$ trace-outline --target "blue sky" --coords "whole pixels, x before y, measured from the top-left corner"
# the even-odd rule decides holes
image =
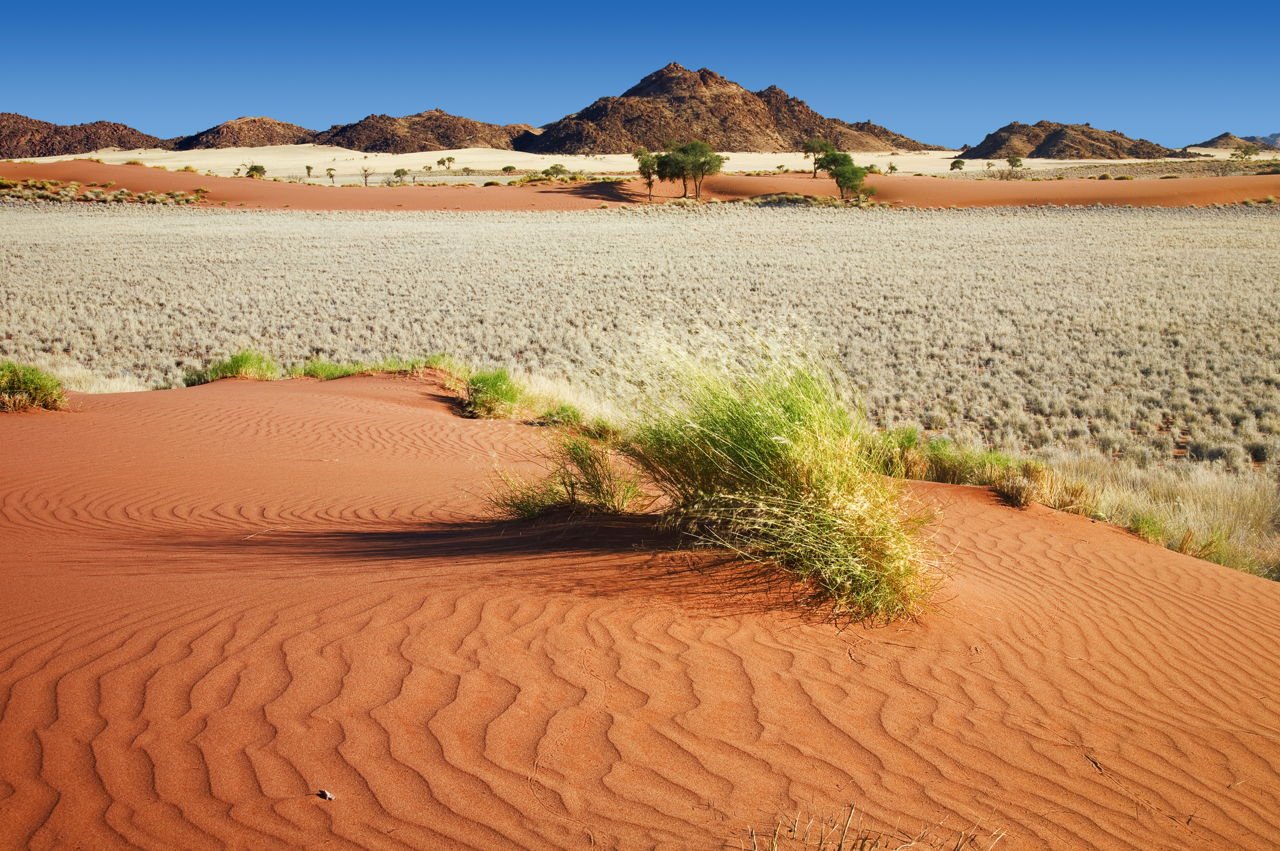
[[[624,89],[668,61],[712,69],[754,90],[775,83],[824,114],[849,120],[869,119],[924,141],[951,146],[977,143],[985,133],[1012,120],[1084,122],[1179,147],[1228,130],[1240,134],[1280,132],[1280,61],[1269,17],[1238,16],[1222,7],[1179,10],[1176,4],[1112,6],[1096,11],[1058,5],[1042,12],[1028,6],[1008,12],[937,3],[781,5],[754,10],[744,4],[707,4],[693,31],[662,26],[661,4],[414,4],[387,2],[360,7],[232,2],[199,4],[141,2],[61,6],[21,3],[7,11],[5,49],[0,54],[0,109],[65,124],[108,118],[163,137],[190,133],[239,115],[265,115],[319,129],[379,112],[401,115],[435,107],[484,121],[546,123]],[[1062,8],[1075,10],[1074,20],[1059,15]]]

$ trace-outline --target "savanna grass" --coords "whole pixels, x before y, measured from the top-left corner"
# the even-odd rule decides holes
[[[496,368],[472,373],[467,381],[463,410],[470,416],[481,418],[499,418],[513,416],[524,395],[523,386],[513,378],[506,368]]]
[[[18,364],[12,361],[0,361],[0,412],[15,412],[38,408],[56,410],[63,408],[66,402],[63,386],[58,378],[34,366]]]

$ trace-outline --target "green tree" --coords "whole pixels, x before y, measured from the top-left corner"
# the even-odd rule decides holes
[[[313,166],[309,165],[306,165],[305,168],[308,179],[312,178]]]
[[[436,161],[436,165],[443,167],[447,167],[448,164],[446,159],[442,157]]]
[[[898,167],[892,162],[890,162],[887,167],[886,172],[889,174],[894,174],[898,171]]]
[[[1006,161],[1010,169],[1015,170],[1022,168],[1023,164],[1022,158],[1017,156],[1008,156]]]
[[[247,166],[245,173],[247,177],[254,179],[263,179],[266,175],[266,171],[265,166],[258,164],[252,164]]]
[[[507,165],[502,167],[501,171],[505,174],[510,174],[516,171],[516,167],[512,165]]]
[[[950,171],[962,171],[965,166],[965,160],[958,158],[956,158],[951,161],[950,166]]]
[[[543,170],[543,175],[554,178],[561,177],[567,175],[569,171],[564,165],[556,163]]]
[[[335,181],[336,169],[331,167],[325,169],[326,175],[330,180],[332,185]]]
[[[689,181],[693,182],[695,198],[700,198],[702,184],[706,177],[720,172],[727,158],[715,152],[707,143],[700,141],[692,141],[678,147],[673,147],[657,157],[659,179],[668,180],[681,179],[683,186],[683,197],[687,197]]]
[[[867,169],[854,165],[851,161],[847,163],[842,163],[830,171],[837,185],[842,199],[848,199],[852,197],[860,197],[864,191],[863,184],[867,174]]]
[[[658,157],[643,147],[639,147],[631,154],[637,163],[637,169],[648,190],[648,199],[652,201],[654,184],[659,172],[658,165]]]
[[[454,162],[455,162],[455,157],[449,156],[445,158],[445,162],[447,170],[451,170]]]
[[[808,140],[803,144],[804,157],[807,159],[812,159],[814,164],[813,171],[813,177],[815,180],[820,169],[818,163],[820,158],[824,155],[837,152],[835,146],[824,140],[816,137]]]
[[[405,179],[410,173],[408,169],[404,168],[398,168],[394,170],[393,175],[399,183],[403,184]]]
[[[374,171],[372,168],[365,166],[360,169],[360,173],[365,187],[368,187],[369,178],[373,175]]]
[[[833,149],[816,157],[814,163],[814,172],[823,171],[833,175],[835,170],[839,168],[854,166],[850,155]]]
[[[1258,145],[1250,143],[1246,143],[1237,146],[1230,156],[1232,160],[1245,164],[1260,154],[1260,149]]]

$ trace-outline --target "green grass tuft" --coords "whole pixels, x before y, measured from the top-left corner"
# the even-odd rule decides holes
[[[539,416],[537,421],[541,424],[576,427],[582,427],[584,423],[584,415],[579,408],[571,404],[562,402],[551,406]]]
[[[862,619],[882,622],[917,613],[931,587],[930,560],[922,535],[923,518],[906,510],[901,485],[883,476],[867,459],[865,430],[830,376],[805,364],[773,360],[741,372],[687,371],[668,380],[669,397],[642,410],[638,422],[621,447],[667,501],[669,519],[697,540],[730,549],[745,557],[777,564],[816,584],[841,611]]]
[[[226,378],[241,378],[265,381],[275,380],[281,377],[280,367],[268,355],[252,350],[243,350],[226,359],[213,362],[202,369],[190,369],[184,377],[184,383],[188,386],[203,384]]]
[[[479,418],[498,418],[512,416],[524,395],[522,387],[504,367],[472,373],[466,385],[464,410],[468,415]]]
[[[58,378],[34,366],[21,365],[11,361],[0,361],[0,412],[14,412],[38,408],[57,411],[65,406],[66,400],[62,383]]]
[[[583,437],[566,434],[553,447],[549,457],[550,475],[533,482],[504,475],[490,498],[490,505],[501,516],[523,519],[533,519],[558,510],[618,514],[628,513],[647,499],[635,474],[621,465],[607,446]]]

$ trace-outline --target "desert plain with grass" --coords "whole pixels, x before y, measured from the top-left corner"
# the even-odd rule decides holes
[[[542,128],[483,125],[500,147],[343,148],[313,140],[367,138],[370,120],[320,133],[260,118],[227,123],[309,143],[191,148],[190,138],[0,162],[0,848],[567,848],[848,849],[1274,848],[1280,825],[1280,164],[1256,145],[1169,149],[1080,126],[1008,125],[1001,133],[1130,146],[1136,157],[968,157],[864,123],[822,125],[872,150],[658,150],[665,179],[646,181],[643,154],[545,152],[557,133],[573,148],[592,109],[667,110],[670,90],[709,91],[743,109],[786,97],[670,65],[626,93]],[[434,112],[394,120],[411,129],[464,120]]]

